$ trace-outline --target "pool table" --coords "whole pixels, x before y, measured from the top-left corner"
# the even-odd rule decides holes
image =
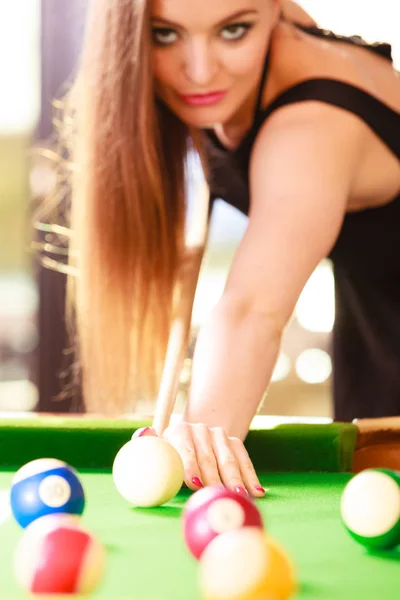
[[[293,560],[298,574],[299,586],[296,600],[378,600],[398,600],[400,579],[400,548],[389,552],[369,553],[350,538],[341,523],[339,511],[340,496],[353,471],[372,465],[400,469],[400,424],[398,420],[378,420],[348,424],[325,422],[300,422],[261,417],[256,420],[245,442],[267,492],[265,499],[257,501],[270,534],[283,545]],[[106,547],[107,565],[102,583],[93,597],[111,600],[201,600],[197,584],[197,565],[184,547],[181,534],[181,512],[190,494],[189,490],[183,489],[176,498],[163,507],[147,509],[132,508],[116,493],[111,476],[111,466],[118,449],[129,439],[135,429],[149,423],[132,418],[112,420],[69,416],[33,415],[28,418],[16,416],[0,419],[0,489],[6,490],[16,469],[28,461],[42,457],[54,457],[67,461],[80,472],[87,497],[87,505],[82,521]],[[28,597],[18,587],[14,579],[11,566],[14,549],[23,532],[10,516],[0,526],[0,600]]]

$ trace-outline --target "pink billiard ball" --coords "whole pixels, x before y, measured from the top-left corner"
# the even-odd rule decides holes
[[[193,495],[186,504],[183,514],[183,533],[186,544],[189,550],[196,559],[200,558],[205,549],[212,540],[222,533],[239,529],[243,527],[254,527],[263,529],[264,525],[262,517],[254,502],[248,496],[229,490],[222,486],[204,487]]]

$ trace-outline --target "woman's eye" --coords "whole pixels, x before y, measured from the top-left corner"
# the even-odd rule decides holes
[[[158,45],[168,45],[174,43],[178,38],[177,32],[172,29],[157,27],[152,28],[152,37],[154,42]]]
[[[243,39],[252,26],[252,24],[248,23],[236,23],[225,27],[222,31],[222,35],[226,41],[237,41]]]

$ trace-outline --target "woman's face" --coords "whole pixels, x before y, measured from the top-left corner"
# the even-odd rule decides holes
[[[153,65],[158,95],[180,119],[189,125],[201,128],[227,123],[237,115],[254,95],[259,82],[271,33],[277,18],[279,0],[152,0],[152,13]]]

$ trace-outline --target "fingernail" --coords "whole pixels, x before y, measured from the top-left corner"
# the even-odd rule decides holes
[[[255,486],[255,488],[256,490],[265,494],[266,490],[263,487],[259,486]]]
[[[198,477],[194,477],[192,480],[193,485],[197,486],[195,487],[203,488],[204,486],[200,479]]]
[[[154,429],[150,427],[144,427],[146,428],[141,428],[135,431],[135,432],[132,437],[132,439],[135,439],[141,437],[148,436],[152,436],[156,435]]]
[[[235,488],[237,493],[245,495],[248,495],[248,492],[242,487],[239,486]]]

